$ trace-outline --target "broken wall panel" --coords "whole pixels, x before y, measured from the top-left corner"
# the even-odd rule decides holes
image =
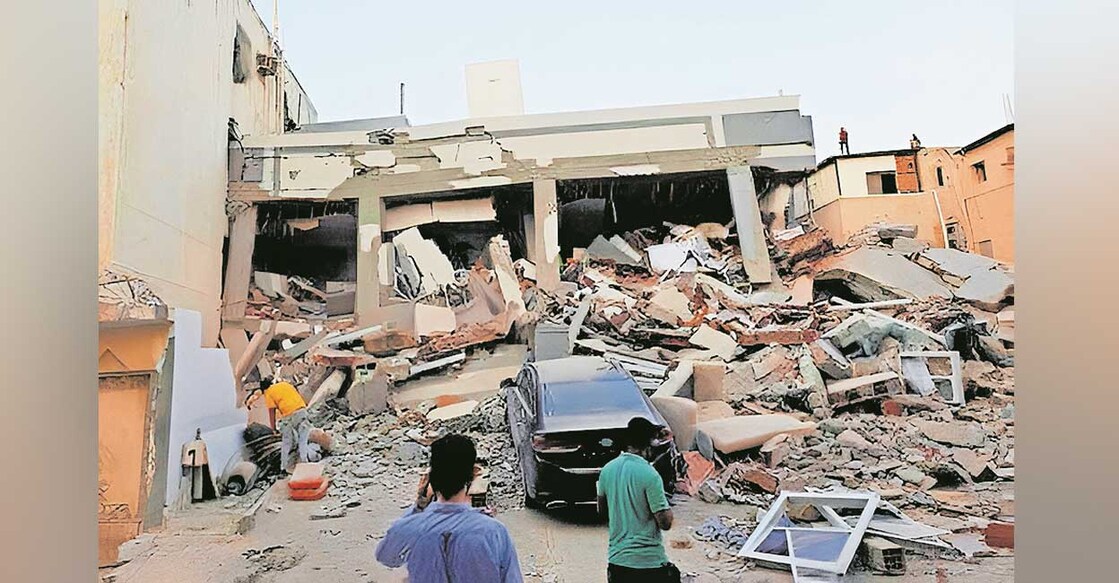
[[[532,196],[530,183],[503,187],[481,188],[470,191],[469,195],[447,192],[410,196],[385,198],[385,214],[382,226],[386,241],[391,242],[400,235],[402,226],[415,227],[424,238],[433,241],[442,253],[448,257],[455,269],[467,269],[478,259],[489,240],[496,235],[503,235],[509,243],[514,258],[528,257],[528,248],[525,216],[532,214]],[[381,262],[389,261],[386,253]]]
[[[252,272],[252,261],[257,230],[258,209],[255,205],[251,205],[236,216],[231,223],[226,254],[226,262],[223,289],[223,308],[222,319],[228,321],[239,321],[244,317],[249,287],[249,282]]]
[[[771,263],[768,252],[754,181],[754,175],[749,165],[726,169],[727,180],[736,228],[738,234],[744,268],[750,281],[756,283],[767,283],[773,280]]]
[[[813,143],[812,116],[802,116],[799,111],[777,111],[723,114],[722,118],[727,145],[771,145]]]

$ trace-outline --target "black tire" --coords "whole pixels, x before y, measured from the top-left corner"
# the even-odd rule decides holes
[[[526,493],[524,497],[524,506],[529,509],[540,510],[544,509],[544,505],[534,498],[530,496]]]
[[[522,475],[522,483],[524,491],[524,507],[532,509],[543,509],[544,505],[538,500],[530,495],[527,484]]]

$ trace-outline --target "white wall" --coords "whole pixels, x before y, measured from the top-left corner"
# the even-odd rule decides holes
[[[267,46],[266,31],[247,0],[215,0],[211,2],[144,2],[137,0],[103,0],[99,6],[99,57],[101,101],[99,112],[99,266],[138,275],[170,306],[191,309],[203,314],[203,343],[216,346],[220,314],[222,246],[227,224],[225,205],[227,186],[227,123],[230,116],[237,117],[242,133],[272,130],[262,83],[253,66],[244,85],[232,83],[233,41],[238,20],[263,53]]]
[[[842,197],[868,196],[866,173],[871,172],[896,171],[896,163],[894,155],[841,159],[837,160]]]
[[[182,445],[194,439],[197,428],[202,430],[202,438],[206,443],[211,475],[217,480],[227,462],[243,444],[242,434],[248,418],[247,409],[237,407],[232,368],[227,349],[203,348],[201,344],[202,319],[199,313],[191,310],[175,309],[173,316],[174,354],[172,378],[172,401],[170,415],[167,491],[166,503],[170,505],[178,498],[181,473]]]
[[[835,161],[819,168],[807,178],[808,188],[813,208],[820,208],[839,198],[839,181]]]

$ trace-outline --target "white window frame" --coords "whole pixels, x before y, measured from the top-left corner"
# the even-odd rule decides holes
[[[846,572],[859,547],[880,500],[878,493],[868,492],[817,493],[813,492],[782,492],[770,507],[737,555],[755,560],[787,565],[799,569],[808,569],[841,575]],[[826,532],[844,533],[849,535],[835,562],[796,558],[792,547],[790,533],[797,531]],[[779,527],[776,522],[785,515],[786,504],[791,503],[806,503],[815,507],[831,526],[818,528],[792,527]],[[758,547],[774,530],[785,531],[786,540],[790,542],[787,555],[758,552]],[[833,508],[862,508],[858,520],[854,526],[849,525],[835,510]]]

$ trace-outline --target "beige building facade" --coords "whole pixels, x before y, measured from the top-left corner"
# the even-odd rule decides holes
[[[813,223],[827,230],[836,241],[845,241],[868,225],[877,222],[904,223],[917,225],[917,238],[937,247],[952,247],[987,256],[1010,265],[1014,262],[1013,141],[1013,124],[1009,124],[961,148],[938,147],[865,153],[834,157],[821,162],[806,179],[808,204],[793,213],[798,221]]]

